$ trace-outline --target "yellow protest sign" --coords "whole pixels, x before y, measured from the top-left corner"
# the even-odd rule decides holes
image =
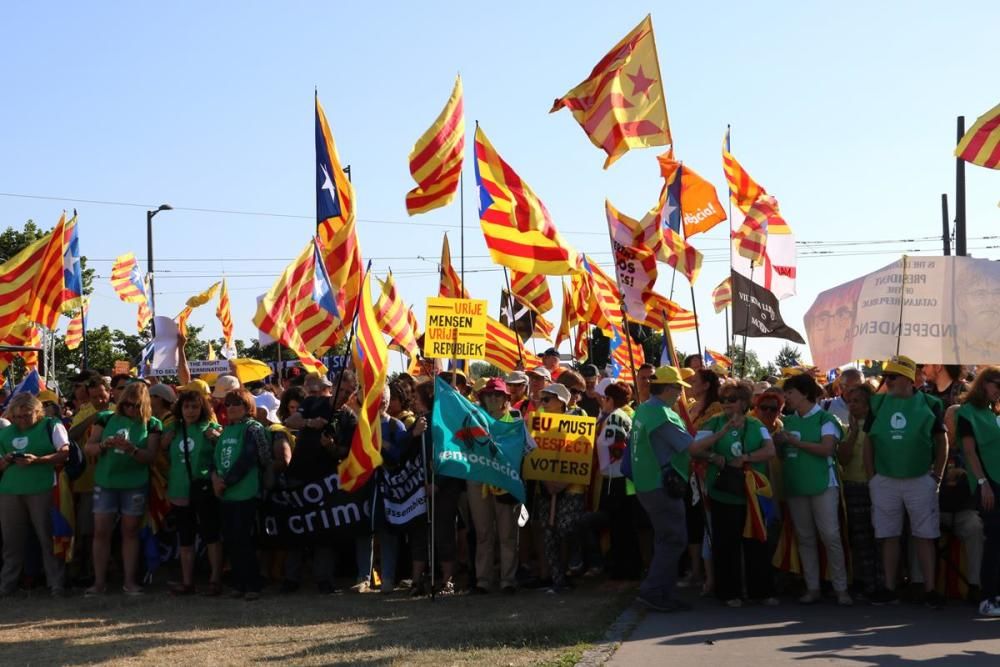
[[[441,297],[429,297],[427,303],[427,312],[423,352],[425,357],[432,358],[461,359],[485,359],[487,316],[487,300],[461,299]]]
[[[588,416],[574,416],[555,414],[537,413],[532,416],[529,424],[531,435],[537,447],[524,460],[523,479],[583,484],[589,484],[591,475],[593,449],[596,435],[596,419]]]
[[[125,360],[115,360],[113,367],[113,374],[117,375],[130,373],[131,365],[129,361]]]

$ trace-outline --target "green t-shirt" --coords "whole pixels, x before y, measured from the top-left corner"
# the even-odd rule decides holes
[[[781,447],[781,456],[783,463],[783,471],[782,476],[786,497],[801,496],[813,496],[825,492],[831,485],[831,474],[835,474],[836,466],[832,456],[822,457],[792,446]],[[828,424],[835,427],[837,440],[843,437],[843,430],[837,418],[824,410],[817,408],[805,417],[795,414],[783,417],[784,431],[797,434],[801,442],[821,444],[823,430]]]
[[[632,429],[629,435],[632,470],[632,480],[636,492],[646,492],[661,488],[663,474],[660,463],[655,456],[650,439],[651,434],[658,428],[668,422],[672,423],[684,431],[685,427],[680,417],[671,409],[661,404],[644,403],[637,407],[632,419]]]
[[[905,399],[884,394],[872,396],[870,406],[869,438],[874,450],[875,473],[892,478],[913,478],[928,474],[934,459],[934,433],[939,417],[933,408],[935,399],[924,394],[918,393]]]
[[[21,431],[15,424],[0,430],[0,457],[12,453],[32,454],[39,457],[49,455],[56,451],[49,432],[56,426],[56,419],[44,418],[26,431]],[[37,463],[29,466],[11,464],[0,476],[0,494],[23,495],[44,493],[51,490],[55,482],[55,465]]]
[[[995,414],[990,408],[977,408],[970,403],[965,403],[958,409],[957,417],[966,419],[971,426],[976,445],[976,451],[987,478],[1000,484],[1000,415]],[[969,469],[966,476],[971,490],[975,494],[977,487],[977,481]]]
[[[225,427],[216,444],[214,460],[216,469],[220,477],[224,477],[244,453],[246,434],[250,421],[243,421],[236,424],[231,424]],[[259,470],[255,469],[250,471],[240,480],[235,484],[226,488],[221,499],[227,501],[239,501],[252,499],[257,496],[260,487]]]
[[[176,423],[168,453],[170,466],[168,475],[167,496],[171,498],[190,498],[190,483],[186,458],[190,459],[191,479],[201,480],[209,478],[209,468],[212,462],[214,453],[214,444],[205,437],[204,433],[207,429],[218,426],[210,421],[193,425],[187,425]],[[186,429],[187,440],[183,438]]]
[[[149,466],[139,462],[132,456],[119,449],[110,449],[100,454],[95,471],[95,486],[111,489],[131,489],[146,486],[149,480]],[[161,422],[153,416],[146,424],[107,410],[99,415],[96,423],[102,428],[102,438],[106,439],[116,434],[124,435],[136,448],[147,449],[149,434],[162,432]]]
[[[748,454],[763,448],[765,441],[770,439],[770,434],[765,438],[766,427],[756,418],[747,416],[743,428],[739,430],[730,429],[712,446],[712,453],[724,456],[727,463],[741,455]],[[706,484],[709,490],[709,496],[714,500],[728,504],[746,504],[745,495],[737,495],[715,490],[714,485],[721,469],[715,464],[710,462],[706,474]],[[727,414],[720,414],[711,418],[700,429],[717,433],[723,430],[730,419]],[[765,461],[751,464],[755,470],[766,477],[769,469]]]

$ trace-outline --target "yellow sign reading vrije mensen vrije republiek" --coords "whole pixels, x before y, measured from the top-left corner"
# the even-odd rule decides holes
[[[487,318],[487,300],[461,299],[441,297],[430,297],[427,301],[427,312],[423,352],[426,358],[481,359],[485,358]]]

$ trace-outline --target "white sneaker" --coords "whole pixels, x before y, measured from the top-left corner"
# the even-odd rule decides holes
[[[979,613],[981,616],[994,617],[1000,617],[1000,600],[994,598],[992,599],[986,599],[981,602],[979,606]]]
[[[847,591],[838,591],[836,595],[837,597],[837,604],[841,606],[853,606],[854,602],[852,598]]]
[[[812,591],[807,591],[804,595],[799,598],[799,603],[806,605],[813,604],[819,602],[821,598],[821,594],[820,591],[814,591],[810,590]]]

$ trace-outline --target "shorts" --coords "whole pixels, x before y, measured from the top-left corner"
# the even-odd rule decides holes
[[[172,511],[174,515],[180,546],[185,547],[194,546],[196,535],[201,537],[203,543],[212,544],[221,541],[221,509],[218,499],[214,496],[207,496],[199,501],[198,506],[188,505],[184,506],[172,505]]]
[[[911,478],[891,478],[877,473],[869,482],[872,511],[872,522],[876,539],[899,537],[902,533],[904,508],[909,518],[912,537],[936,540],[940,535],[940,517],[937,490],[937,482],[929,474]]]
[[[147,495],[148,491],[146,486],[129,489],[109,489],[95,486],[93,496],[93,514],[119,514],[123,516],[140,517],[145,514]]]

